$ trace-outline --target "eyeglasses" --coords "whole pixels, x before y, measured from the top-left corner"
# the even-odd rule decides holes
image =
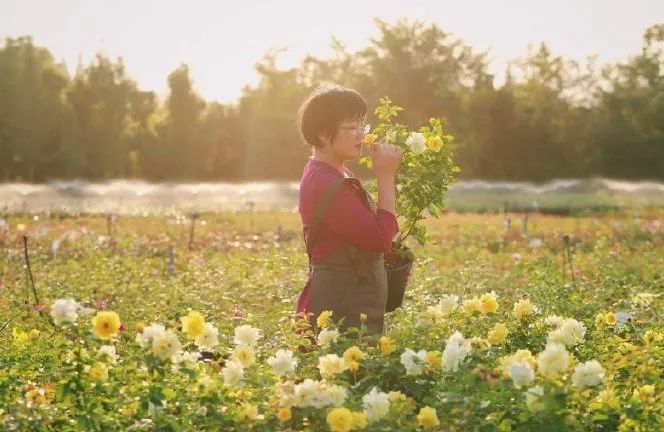
[[[371,125],[369,124],[365,124],[355,127],[344,126],[340,127],[340,129],[349,130],[354,130],[355,132],[355,137],[357,138],[361,138],[368,134],[369,133],[371,129]]]

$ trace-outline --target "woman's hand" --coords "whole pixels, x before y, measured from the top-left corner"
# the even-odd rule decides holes
[[[377,178],[384,177],[394,177],[399,167],[403,153],[401,148],[395,145],[379,143],[372,143],[370,149],[370,153],[375,174]]]

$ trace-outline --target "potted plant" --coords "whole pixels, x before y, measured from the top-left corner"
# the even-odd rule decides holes
[[[407,126],[393,121],[403,109],[393,104],[389,98],[383,97],[375,111],[376,116],[380,122],[365,138],[365,143],[370,144],[376,141],[396,145],[403,149],[403,161],[395,179],[398,192],[396,207],[400,230],[390,253],[385,256],[385,266],[388,276],[388,298],[386,311],[392,311],[401,305],[414,260],[414,255],[404,242],[412,236],[421,246],[427,242],[426,228],[418,223],[427,216],[438,217],[444,206],[444,201],[448,188],[459,168],[454,165],[451,144],[453,137],[443,131],[440,119],[430,118],[428,126],[421,126],[418,131],[411,131]],[[365,156],[359,162],[371,169],[371,159]],[[375,193],[376,185],[371,183],[369,190]]]

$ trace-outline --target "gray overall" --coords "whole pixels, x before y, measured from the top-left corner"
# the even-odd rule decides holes
[[[310,317],[315,327],[316,318],[325,309],[333,312],[332,319],[338,322],[342,319],[341,328],[360,327],[360,315],[365,314],[367,318],[365,324],[371,334],[381,334],[384,330],[384,316],[388,290],[387,279],[382,253],[378,253],[348,244],[324,257],[320,262],[311,264],[311,248],[323,223],[323,215],[339,188],[345,183],[357,188],[364,197],[363,202],[375,214],[376,209],[367,192],[356,178],[338,178],[330,185],[317,206],[309,236],[305,240],[310,263],[309,297],[307,311],[314,314]]]

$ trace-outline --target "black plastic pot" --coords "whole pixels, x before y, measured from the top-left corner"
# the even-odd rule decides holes
[[[410,275],[412,270],[414,259],[413,255],[408,248],[402,247],[399,251],[394,250],[385,256],[385,268],[387,273],[388,289],[388,295],[386,305],[386,312],[391,312],[398,308],[402,305],[406,287],[410,279]]]

